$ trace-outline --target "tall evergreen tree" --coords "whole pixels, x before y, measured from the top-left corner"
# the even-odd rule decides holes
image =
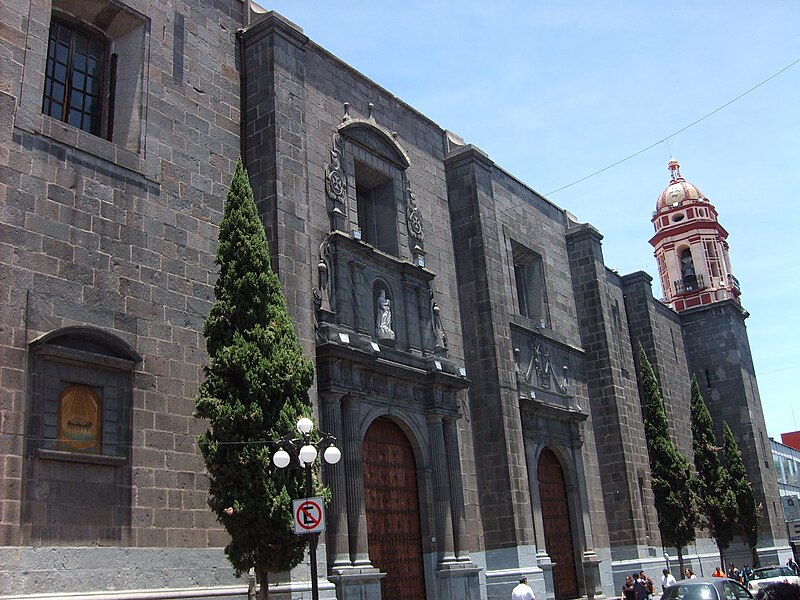
[[[204,332],[209,359],[196,401],[196,416],[207,419],[210,427],[198,440],[209,476],[209,505],[232,538],[225,551],[238,576],[253,568],[261,582],[261,598],[268,598],[268,572],[287,571],[302,560],[308,537],[294,534],[290,500],[305,496],[303,473],[299,470],[275,468],[267,440],[278,440],[294,432],[298,417],[311,412],[307,391],[313,381],[313,365],[302,354],[277,276],[271,268],[267,237],[257,212],[247,174],[240,159],[237,164],[225,205],[215,261],[219,266],[219,275],[214,288],[216,300],[205,323]]]
[[[678,554],[680,573],[684,572],[683,549],[695,539],[695,529],[698,524],[697,500],[694,491],[695,481],[691,473],[689,462],[680,452],[677,446],[669,436],[667,416],[657,379],[643,347],[639,344],[639,353],[645,412],[645,431],[651,468],[652,485],[662,542],[665,547],[675,547]]]
[[[753,485],[749,479],[743,462],[741,450],[727,422],[723,422],[723,452],[732,489],[735,495],[738,511],[737,528],[743,542],[747,544],[753,557],[753,565],[757,566],[758,561],[755,549],[758,541],[760,511],[756,501]]]
[[[691,426],[693,438],[694,462],[698,477],[699,499],[700,512],[703,516],[701,525],[707,529],[715,540],[719,549],[721,568],[725,570],[724,550],[728,548],[736,532],[736,517],[738,512],[735,494],[731,488],[728,474],[721,464],[719,458],[719,448],[716,443],[711,416],[700,392],[696,377],[693,376],[691,384]]]

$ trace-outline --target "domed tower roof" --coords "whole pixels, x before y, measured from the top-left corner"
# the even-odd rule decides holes
[[[716,209],[696,186],[682,179],[678,162],[671,159],[669,166],[671,177],[669,184],[658,197],[656,209],[651,219],[656,233],[650,241],[655,250],[664,301],[679,312],[730,299],[738,301],[740,293],[738,282],[731,272],[727,240],[728,234],[718,221]]]
[[[656,211],[671,206],[677,202],[681,202],[689,200],[705,200],[705,198],[698,188],[693,184],[684,180],[680,173],[680,167],[677,161],[673,159],[669,163],[669,167],[671,174],[671,180],[667,187],[662,191],[657,200]]]

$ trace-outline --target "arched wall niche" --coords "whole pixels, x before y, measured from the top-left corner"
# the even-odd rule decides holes
[[[88,326],[72,326],[52,331],[31,342],[28,365],[29,391],[25,442],[24,499],[22,514],[30,544],[46,544],[63,539],[100,544],[119,540],[131,524],[131,508],[134,371],[142,359],[140,354],[124,340],[104,330]],[[43,491],[60,490],[56,494]]]

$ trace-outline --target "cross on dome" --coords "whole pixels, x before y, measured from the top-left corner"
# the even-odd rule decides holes
[[[683,180],[683,179],[680,173],[680,166],[677,160],[671,159],[669,162],[668,167],[671,173],[671,181],[674,182]]]

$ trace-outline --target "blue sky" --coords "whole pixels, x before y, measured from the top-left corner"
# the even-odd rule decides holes
[[[700,188],[718,210],[720,223],[728,230],[732,268],[741,285],[743,306],[751,313],[747,324],[769,436],[780,439],[780,432],[800,430],[800,410],[795,385],[800,375],[800,356],[795,341],[800,330],[798,248],[798,192],[800,181],[800,62],[699,123],[669,139],[669,145],[657,142],[719,108],[800,58],[800,2],[772,0],[766,2],[718,1],[667,3],[632,1],[601,1],[391,2],[352,0],[336,3],[313,0],[260,2],[298,24],[310,38],[439,124],[484,150],[502,168],[603,233],[606,264],[622,273],[644,270],[658,279],[649,239],[653,232],[650,218],[658,195],[668,182],[670,152],[680,162],[683,176]],[[653,144],[652,148],[583,182],[555,191]]]

